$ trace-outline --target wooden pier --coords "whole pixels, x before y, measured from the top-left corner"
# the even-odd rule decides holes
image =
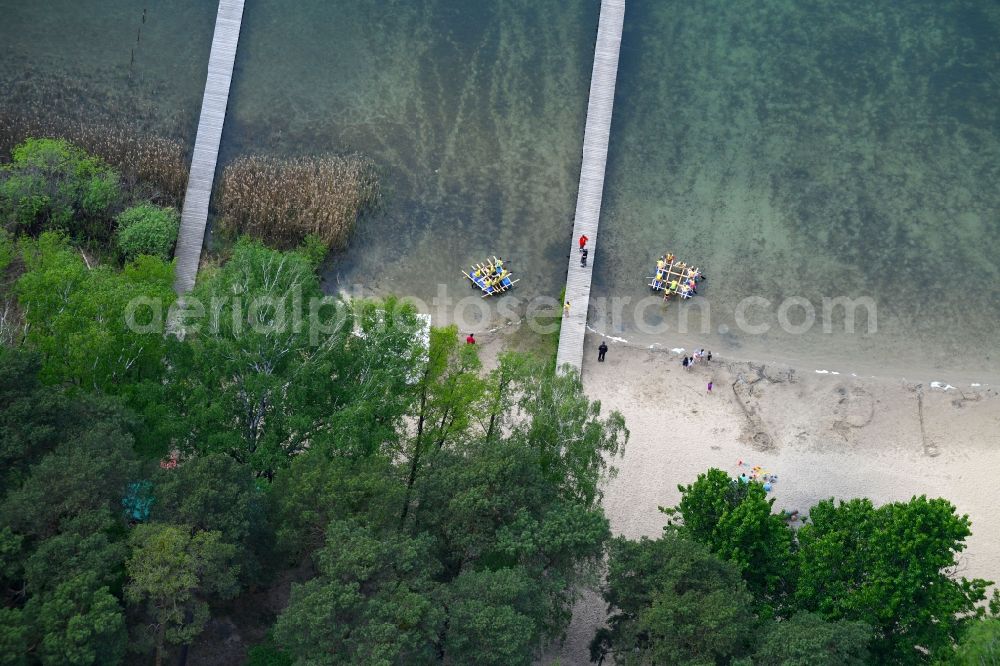
[[[591,285],[593,255],[600,250],[598,242],[598,225],[603,193],[604,180],[625,7],[625,0],[602,0],[585,130],[582,164],[567,277],[565,298],[570,304],[568,314],[564,309],[557,355],[557,367],[567,364],[579,371],[581,367]],[[581,235],[587,235],[590,255],[587,268],[581,268],[578,241]]]
[[[180,228],[175,251],[175,290],[181,294],[190,291],[194,285],[199,265],[221,138],[226,112],[235,57],[240,33],[244,4],[244,0],[220,0],[208,68],[207,78],[187,188],[182,211]]]

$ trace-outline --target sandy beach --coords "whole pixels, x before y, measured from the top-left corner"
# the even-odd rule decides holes
[[[973,534],[960,562],[960,575],[1000,581],[1000,513],[996,509],[1000,493],[1000,393],[991,385],[947,387],[892,378],[859,378],[716,357],[685,371],[680,356],[670,351],[635,348],[611,341],[606,363],[595,361],[600,337],[592,334],[587,338],[583,375],[584,386],[591,398],[601,400],[604,411],[619,410],[632,434],[623,457],[615,461],[619,475],[607,484],[603,503],[615,535],[657,537],[666,521],[656,507],[673,505],[679,500],[678,484],[690,482],[711,466],[736,474],[755,465],[779,477],[772,491],[775,509],[797,509],[804,515],[818,499],[868,497],[878,504],[923,494],[947,498],[972,519]],[[602,599],[588,593],[578,604],[563,649],[551,653],[543,663],[587,664],[589,640],[606,615]],[[715,383],[709,395],[708,381]]]

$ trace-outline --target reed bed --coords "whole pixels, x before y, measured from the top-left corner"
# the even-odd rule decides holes
[[[13,113],[0,108],[0,151],[7,157],[13,147],[31,137],[62,138],[103,159],[120,173],[127,189],[145,189],[144,195],[163,205],[180,205],[185,192],[188,174],[187,152],[184,145],[178,141],[149,134],[127,124],[114,124],[83,121],[62,116],[37,113]]]
[[[236,159],[223,170],[217,201],[220,229],[231,234],[249,234],[275,247],[287,249],[300,245],[308,235],[317,236],[329,249],[340,250],[345,248],[359,216],[375,204],[378,198],[379,186],[374,163],[363,155],[351,154],[286,159],[264,156],[249,156]]]

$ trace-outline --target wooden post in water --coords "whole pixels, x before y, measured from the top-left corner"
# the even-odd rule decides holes
[[[569,312],[564,309],[557,355],[557,367],[561,369],[565,363],[579,371],[581,367],[591,285],[593,254],[600,251],[598,241],[598,225],[603,193],[604,180],[625,7],[625,0],[602,0],[587,113],[580,180],[567,277],[565,300],[570,303]],[[587,246],[591,251],[592,259],[586,268],[580,266],[577,241],[583,234],[589,238]]]
[[[175,290],[182,295],[194,286],[199,264],[215,172],[244,7],[244,0],[220,0],[213,39],[201,112],[175,252]]]

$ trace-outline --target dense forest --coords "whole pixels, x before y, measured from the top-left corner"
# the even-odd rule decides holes
[[[593,661],[623,664],[994,664],[1000,661],[1000,604],[985,581],[957,576],[957,564],[972,526],[947,500],[921,497],[877,507],[865,499],[820,502],[796,527],[773,507],[762,485],[711,469],[684,487],[677,507],[664,508],[666,528],[658,539],[613,538],[600,504],[602,486],[629,440],[625,422],[585,396],[578,374],[556,371],[553,359],[507,351],[488,369],[454,328],[427,328],[412,309],[395,300],[349,301],[323,296],[317,271],[327,245],[307,239],[299,249],[277,250],[249,237],[233,237],[207,261],[183,309],[177,306],[170,258],[179,216],[153,188],[126,186],[113,167],[61,140],[22,143],[0,169],[0,337],[0,664],[233,663],[269,664],[530,664],[564,635],[581,589],[600,589],[611,615],[590,646]],[[235,651],[213,652],[209,635],[223,625],[242,638]]]

